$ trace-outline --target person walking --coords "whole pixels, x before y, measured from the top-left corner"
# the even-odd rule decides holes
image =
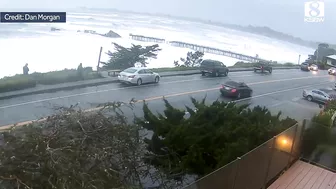
[[[28,75],[29,71],[28,64],[27,62],[23,68],[23,73],[24,75]]]

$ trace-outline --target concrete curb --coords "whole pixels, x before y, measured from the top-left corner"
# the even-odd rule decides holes
[[[64,90],[70,90],[74,89],[81,88],[96,86],[113,83],[118,83],[117,79],[114,80],[110,79],[112,80],[99,81],[90,83],[86,83],[74,85],[62,86],[57,86],[46,89],[38,89],[30,91],[22,92],[24,91],[17,91],[9,92],[12,94],[4,95],[0,94],[0,100],[8,99],[23,96],[31,95],[35,94],[48,93]],[[164,72],[159,73],[162,77],[183,76],[191,75],[200,74],[200,70],[190,70],[186,71],[178,71],[174,73]],[[228,71],[232,72],[253,71],[253,68],[232,68]],[[297,69],[300,67],[275,67],[274,70],[287,69]]]

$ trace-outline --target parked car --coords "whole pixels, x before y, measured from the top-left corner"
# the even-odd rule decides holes
[[[312,64],[309,66],[309,70],[314,71],[318,71],[318,66],[314,64]]]
[[[263,73],[265,71],[269,71],[267,72],[272,73],[272,67],[269,63],[265,63],[259,62],[260,63],[256,63],[254,67],[254,72],[261,71]]]
[[[214,60],[212,60],[206,59],[208,60],[203,60],[200,65],[200,69],[202,76],[208,75],[217,76],[217,77],[221,75],[226,76],[228,75],[229,71],[229,70],[222,62]]]
[[[328,69],[328,74],[331,75],[336,75],[336,68],[331,67],[333,68]]]
[[[300,65],[300,69],[303,71],[309,71],[310,70],[309,67],[309,63],[305,62]]]
[[[336,95],[334,90],[330,88],[325,88],[327,89],[317,89],[307,90],[303,90],[303,97],[309,101],[313,101],[325,103],[330,100],[335,99]]]
[[[149,69],[142,67],[132,67],[127,69],[126,69],[119,73],[118,78],[119,81],[123,83],[141,85],[145,83],[158,83],[160,79],[160,75],[159,74],[154,72]]]
[[[221,85],[220,91],[223,96],[236,98],[238,99],[250,97],[252,96],[253,90],[243,82],[227,81],[226,83]]]

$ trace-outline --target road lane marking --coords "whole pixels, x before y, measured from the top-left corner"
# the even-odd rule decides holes
[[[299,89],[310,87],[331,83],[330,81],[323,81],[325,82],[310,85],[306,85],[301,87],[297,87],[288,89],[271,92],[262,94],[248,98],[232,101],[234,102],[238,102],[250,99],[261,98],[259,97],[268,96],[274,94],[276,94]],[[1,126],[0,127],[0,131],[3,130],[8,129],[14,126],[22,126],[37,121],[43,121],[47,119],[48,118],[42,118],[44,119],[39,119],[21,122],[19,123]],[[146,102],[147,101],[153,101],[165,98],[167,98],[167,96],[157,96],[159,97],[154,97],[145,99]],[[194,93],[199,92],[197,93],[204,92],[216,90],[220,89],[218,87],[216,88],[208,89],[193,91]],[[90,112],[102,109],[103,108],[97,107],[95,108],[91,108],[83,111],[87,112]],[[182,96],[183,95],[179,93],[178,95],[172,94],[168,97]],[[144,100],[138,100],[134,103],[139,103],[144,101]],[[253,83],[248,84],[251,85],[253,85]],[[265,82],[269,82],[271,81],[267,81]],[[186,93],[183,94],[187,95]]]
[[[236,100],[233,102],[238,102],[247,100],[252,99],[268,96],[275,94],[291,91],[295,90],[302,89],[309,87],[317,86],[329,83],[332,83],[332,81],[324,81],[324,82],[316,84],[307,85],[299,87],[297,87],[281,90],[271,92],[258,95],[250,97],[251,98],[239,99],[241,100]]]
[[[48,98],[37,100],[19,103],[10,105],[0,106],[0,109],[4,109],[8,108],[15,107],[32,104],[44,102],[49,101],[57,100],[74,97],[83,96],[100,93],[114,91],[129,89],[142,87],[144,86],[132,86],[130,87],[125,87],[109,89],[94,91],[87,92],[68,95],[57,97]],[[176,83],[189,82],[201,80],[209,79],[219,79],[217,78],[200,78],[202,79],[183,80],[179,80],[175,81],[167,82],[160,83],[160,85],[165,84],[171,84]],[[309,78],[326,77],[328,76],[309,76]],[[145,86],[158,85],[156,84],[151,84],[149,85],[143,85]],[[222,77],[225,78],[232,78],[230,77]],[[278,74],[280,75],[284,75],[285,73],[283,74]],[[242,77],[246,77],[246,75],[244,76],[240,76]],[[291,78],[289,79],[294,79],[292,78]]]
[[[150,100],[155,100],[165,98],[180,96],[182,96],[190,94],[198,93],[203,92],[207,92],[215,90],[219,90],[219,87],[215,87],[217,88],[211,88],[198,90],[185,92],[171,94],[160,96],[151,97],[143,100],[147,101]],[[279,82],[286,81],[300,80],[305,79],[312,79],[312,77],[302,77],[298,78],[294,78],[282,79],[274,80],[264,81],[249,83],[245,83],[248,85],[254,85],[263,84]],[[321,78],[326,77],[328,76],[317,76],[313,78]]]

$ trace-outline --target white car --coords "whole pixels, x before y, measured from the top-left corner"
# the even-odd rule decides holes
[[[332,68],[328,69],[328,74],[331,75],[336,75],[336,68]]]
[[[126,69],[119,73],[118,78],[119,81],[123,83],[132,84],[141,85],[145,83],[158,83],[160,80],[160,76],[159,74],[152,71],[151,70],[144,67],[133,67]]]

